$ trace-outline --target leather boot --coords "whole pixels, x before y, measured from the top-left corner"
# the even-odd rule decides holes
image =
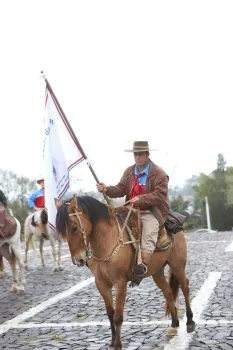
[[[152,255],[152,253],[148,252],[142,252],[142,263],[135,266],[134,265],[133,272],[133,279],[131,285],[132,286],[138,286],[142,280],[145,274],[147,273],[148,269],[147,267],[151,259]]]

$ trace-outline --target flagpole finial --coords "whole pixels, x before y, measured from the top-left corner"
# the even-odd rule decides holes
[[[45,80],[46,78],[46,76],[44,72],[42,70],[41,72],[41,78],[42,76]]]

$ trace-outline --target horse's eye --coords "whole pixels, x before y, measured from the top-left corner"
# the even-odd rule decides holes
[[[72,233],[76,233],[78,229],[78,227],[77,226],[73,226],[72,229]]]

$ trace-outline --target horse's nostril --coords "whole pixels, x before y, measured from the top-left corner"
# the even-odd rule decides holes
[[[82,259],[80,259],[79,264],[80,262],[80,266],[84,266],[85,265],[85,261]]]

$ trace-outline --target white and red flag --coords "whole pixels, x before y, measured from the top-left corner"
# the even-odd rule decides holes
[[[69,172],[86,157],[71,128],[50,86],[46,80],[45,108],[44,131],[45,131],[44,148],[43,157],[44,155],[44,164],[45,168],[44,172],[45,188],[45,206],[48,212],[48,219],[50,227],[55,231],[55,225],[57,209],[55,205],[54,198],[61,199],[69,187],[70,183]]]

